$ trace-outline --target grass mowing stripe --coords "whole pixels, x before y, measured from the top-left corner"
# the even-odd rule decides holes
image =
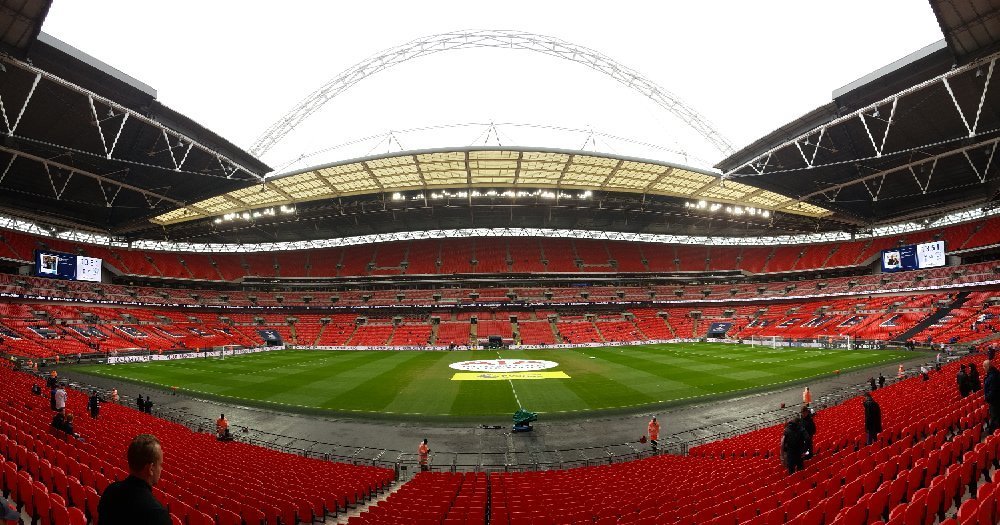
[[[426,360],[427,354],[421,354],[414,352],[384,352],[391,359],[380,359],[376,366],[365,365],[373,373],[363,379],[352,387],[335,396],[326,399],[320,406],[327,408],[341,408],[354,406],[360,404],[362,409],[371,410],[383,410],[391,402],[400,386],[406,384],[415,371],[413,363],[408,366],[401,366],[414,361],[416,365]]]
[[[401,382],[395,386],[395,397],[382,409],[394,413],[406,413],[419,412],[446,415],[450,413],[452,401],[458,394],[458,381],[439,381],[440,370],[450,370],[447,365],[454,361],[453,356],[443,352],[433,354],[421,355],[421,363],[414,363],[414,372],[407,381]],[[426,395],[429,392],[434,392],[433,396]]]

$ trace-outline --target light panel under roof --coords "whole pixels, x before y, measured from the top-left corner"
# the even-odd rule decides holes
[[[465,188],[558,188],[646,194],[693,198],[713,202],[742,205],[812,217],[822,217],[832,214],[829,210],[782,195],[733,181],[721,181],[719,175],[690,168],[649,161],[597,155],[590,152],[574,152],[491,148],[394,154],[318,167],[268,180],[261,184],[212,197],[154,217],[150,222],[165,225],[255,209],[271,205],[290,204],[347,196],[399,191]]]

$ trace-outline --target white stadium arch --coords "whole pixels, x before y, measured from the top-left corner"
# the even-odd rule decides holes
[[[281,118],[269,126],[255,141],[248,151],[259,158],[328,102],[367,77],[407,61],[447,51],[476,48],[489,48],[526,50],[576,62],[606,75],[646,97],[681,120],[724,156],[734,153],[731,143],[709,123],[707,119],[676,96],[640,73],[592,49],[549,36],[510,30],[465,30],[426,36],[380,52],[344,70],[306,97]]]

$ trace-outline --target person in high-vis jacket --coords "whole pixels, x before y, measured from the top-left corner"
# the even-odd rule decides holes
[[[418,458],[420,466],[420,471],[428,471],[428,461],[430,450],[428,445],[428,441],[425,437],[422,441],[418,447]]]
[[[647,429],[651,445],[654,451],[656,450],[658,443],[658,437],[660,429],[660,425],[657,419],[654,415],[650,421],[649,421]]]

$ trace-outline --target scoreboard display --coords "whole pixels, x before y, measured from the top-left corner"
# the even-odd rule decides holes
[[[946,264],[946,256],[944,241],[936,241],[927,243],[912,245],[882,251],[881,266],[883,272],[893,272],[940,267]]]
[[[35,276],[71,280],[97,282],[102,282],[102,259],[63,253],[37,250],[35,254]]]

